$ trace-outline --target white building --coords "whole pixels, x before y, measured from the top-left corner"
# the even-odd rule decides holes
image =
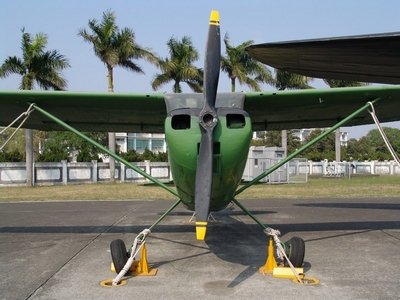
[[[139,153],[143,153],[146,148],[153,152],[166,152],[167,148],[165,140],[165,134],[133,133],[116,133],[116,143],[119,148],[121,152],[126,152],[130,150],[134,150]]]

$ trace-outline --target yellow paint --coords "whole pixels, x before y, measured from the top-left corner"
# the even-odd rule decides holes
[[[219,26],[220,22],[219,13],[217,10],[212,10],[210,16],[210,20],[209,24],[211,25],[215,25]]]
[[[265,265],[259,268],[259,272],[263,274],[270,274],[274,271],[272,270],[277,267],[277,263],[275,258],[274,251],[273,241],[271,238],[269,241],[268,252],[268,256]]]
[[[196,222],[196,236],[197,240],[204,240],[206,235],[207,225],[209,223],[205,222]]]
[[[103,287],[117,287],[125,285],[128,282],[125,280],[121,280],[118,284],[114,286],[112,285],[113,279],[107,279],[102,281],[101,280],[100,285]]]
[[[276,278],[280,278],[297,279],[296,274],[295,275],[291,268],[287,267],[277,267],[273,269],[272,276]],[[295,268],[295,269],[301,279],[302,278],[304,277],[304,269],[302,268]]]
[[[139,261],[134,261],[130,269],[132,275],[139,276],[155,276],[157,273],[158,269],[154,268],[151,268],[148,263],[147,256],[147,251],[145,243],[142,247],[141,252],[141,257]]]
[[[157,273],[158,269],[154,268],[151,268],[148,262],[147,257],[147,250],[145,244],[144,244],[141,250],[141,257],[139,261],[134,261],[131,266],[130,269],[131,274],[135,276],[155,276]],[[116,272],[115,267],[113,263],[111,263],[111,271],[115,273]]]
[[[111,272],[116,273],[116,270],[114,265],[112,261],[111,263]]]

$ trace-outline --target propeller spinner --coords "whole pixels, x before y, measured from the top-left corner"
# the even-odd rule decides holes
[[[219,15],[218,11],[211,11],[205,58],[204,75],[204,104],[199,116],[199,122],[201,133],[201,138],[197,163],[195,186],[195,201],[196,223],[196,236],[198,240],[205,240],[207,222],[209,213],[212,188],[213,158],[213,136],[214,130],[218,122],[218,118],[215,106],[220,67],[220,53],[221,43],[220,38]]]

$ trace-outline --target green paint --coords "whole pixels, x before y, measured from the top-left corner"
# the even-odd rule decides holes
[[[242,128],[227,128],[226,116],[219,116],[219,121],[214,133],[214,164],[212,190],[212,197],[210,205],[210,211],[220,210],[229,204],[237,187],[240,182],[246,162],[247,156],[252,134],[250,118],[245,118],[245,126]],[[197,116],[192,116],[190,119],[190,129],[174,130],[171,125],[171,117],[167,117],[165,124],[165,130],[168,146],[169,160],[173,177],[179,194],[183,202],[189,209],[194,210],[195,177],[196,173],[198,145],[200,142],[201,135]]]

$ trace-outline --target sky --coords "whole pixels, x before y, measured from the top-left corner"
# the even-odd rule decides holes
[[[173,37],[179,39],[186,35],[190,36],[201,57],[196,66],[202,67],[204,59],[204,52],[210,12],[213,8],[219,10],[221,22],[221,35],[228,33],[232,44],[236,45],[249,40],[260,43],[340,36],[400,31],[400,1],[396,0],[369,1],[351,0],[279,0],[248,0],[244,1],[222,0],[209,0],[193,1],[187,0],[165,1],[148,0],[144,1],[128,0],[38,0],[34,1],[10,0],[0,0],[0,64],[9,56],[21,56],[21,28],[33,35],[40,32],[45,33],[48,37],[48,49],[58,51],[69,59],[71,67],[63,72],[68,82],[68,90],[77,91],[107,91],[107,69],[94,54],[91,45],[85,42],[77,35],[80,29],[88,28],[88,20],[93,19],[100,20],[104,11],[111,9],[116,15],[119,28],[128,27],[134,29],[136,42],[141,46],[149,48],[162,58],[168,56],[167,40]],[[150,84],[158,69],[144,61],[137,61],[146,74],[132,73],[119,68],[115,69],[114,80],[116,92],[130,92],[147,93],[154,92]],[[18,89],[20,77],[14,74],[6,79],[0,79],[0,90]],[[352,138],[358,138],[367,133],[374,125],[345,128]],[[230,91],[230,84],[226,73],[220,73],[219,92]],[[310,84],[317,88],[327,88],[321,80],[315,80]],[[157,92],[172,92],[172,84],[162,86]],[[400,128],[400,122],[386,124],[390,126]],[[238,86],[236,90],[249,91],[247,87]],[[272,90],[272,86],[264,85],[263,90]]]

